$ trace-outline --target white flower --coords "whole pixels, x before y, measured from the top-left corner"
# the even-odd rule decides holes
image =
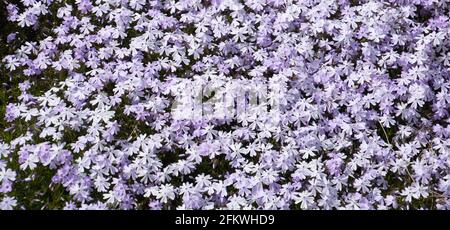
[[[37,156],[34,154],[30,154],[25,161],[25,162],[20,165],[20,169],[24,170],[28,168],[32,170],[35,168],[36,168],[37,164],[36,164],[39,160],[38,156]]]
[[[293,198],[296,204],[300,203],[301,210],[302,209],[307,209],[314,203],[314,199],[311,193],[307,191],[303,191],[301,192],[296,192],[293,194]]]
[[[0,210],[13,210],[13,208],[17,206],[17,201],[16,199],[12,197],[7,196],[5,197],[4,197],[0,203]]]
[[[150,190],[153,195],[156,196],[157,199],[161,200],[161,202],[166,203],[170,200],[174,200],[175,198],[175,190],[173,186],[171,185],[161,185],[159,188]]]
[[[15,181],[16,177],[16,172],[12,171],[11,169],[1,168],[0,173],[0,182],[5,181],[3,180]]]

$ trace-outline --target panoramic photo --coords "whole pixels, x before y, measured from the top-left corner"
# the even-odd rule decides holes
[[[0,210],[179,210],[156,215],[170,215],[171,224],[206,226],[212,224],[277,224],[286,214],[264,210],[448,210],[450,204],[450,0],[0,0]],[[248,210],[228,215],[233,210]]]

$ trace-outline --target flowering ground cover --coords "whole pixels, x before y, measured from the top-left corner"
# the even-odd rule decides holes
[[[450,0],[160,0],[2,0],[0,26],[1,93],[0,100],[0,209],[450,209],[450,39]]]

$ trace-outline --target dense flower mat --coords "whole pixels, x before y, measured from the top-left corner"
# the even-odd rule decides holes
[[[450,209],[450,91],[450,0],[444,0],[192,0],[28,0],[16,1],[4,0],[2,4],[4,17],[1,23],[1,70],[2,96],[0,132],[0,209]]]

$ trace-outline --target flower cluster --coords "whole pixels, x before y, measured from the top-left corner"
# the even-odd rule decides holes
[[[6,3],[8,25],[14,28],[5,40],[9,53],[1,57],[2,68],[6,73],[1,81],[8,79],[10,102],[6,105],[4,118],[8,125],[0,142],[0,209],[311,209],[450,209],[450,0],[93,0],[22,0]],[[210,101],[213,109],[225,108],[224,116],[208,116],[200,109],[194,119],[184,116],[191,107],[175,108],[180,104],[189,105],[190,97],[179,96],[192,91],[189,85],[200,86],[200,102]],[[231,89],[241,86],[255,95],[253,105],[245,92]],[[203,96],[204,87],[223,89]]]

